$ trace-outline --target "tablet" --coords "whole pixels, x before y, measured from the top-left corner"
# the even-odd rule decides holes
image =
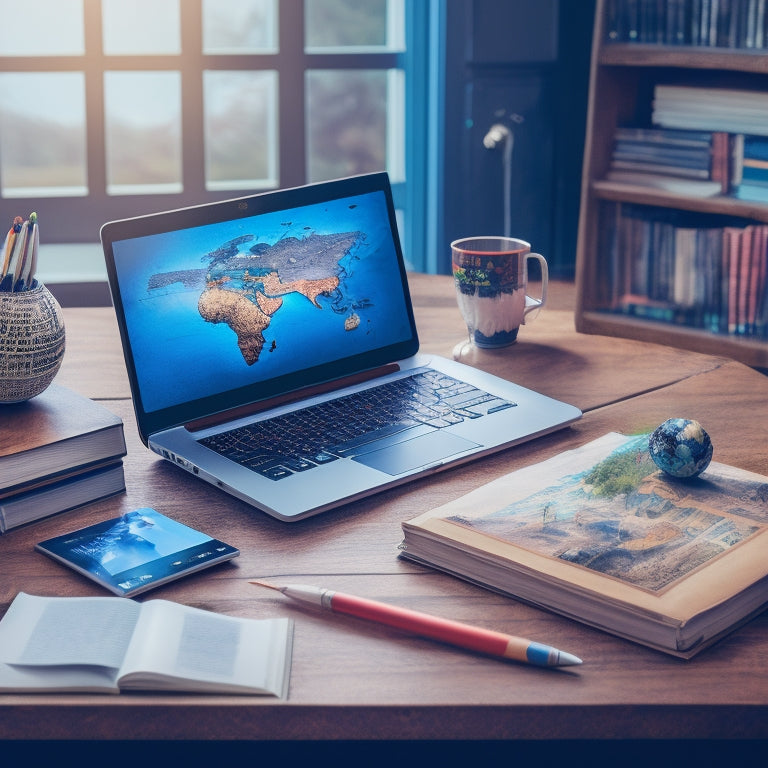
[[[116,595],[129,597],[233,558],[239,555],[238,549],[170,518],[151,508],[141,508],[122,515],[36,544],[34,548],[98,583]]]

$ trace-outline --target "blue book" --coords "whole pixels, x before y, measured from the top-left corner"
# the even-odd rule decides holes
[[[754,185],[768,185],[768,167],[763,168],[747,165],[745,161],[742,172],[742,179],[744,183]]]
[[[768,161],[768,136],[745,135],[744,140],[744,149],[743,154],[744,158],[750,158]]]
[[[738,199],[751,201],[768,203],[768,185],[742,184],[735,188],[733,195]]]

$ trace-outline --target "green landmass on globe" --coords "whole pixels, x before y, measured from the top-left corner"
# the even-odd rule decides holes
[[[250,366],[257,362],[265,343],[264,332],[283,303],[283,297],[290,293],[300,293],[320,309],[319,296],[331,297],[338,290],[345,267],[340,262],[364,237],[363,233],[356,231],[327,235],[309,234],[303,238],[285,237],[273,244],[256,242],[243,252],[244,246],[256,239],[254,235],[244,235],[229,241],[201,258],[208,266],[197,270],[181,270],[151,275],[148,284],[148,290],[164,289],[178,283],[189,289],[201,289],[197,310],[203,319],[212,323],[226,323],[236,335],[238,346],[245,362]],[[345,330],[352,331],[359,327],[360,319],[356,312],[347,313],[343,323]]]

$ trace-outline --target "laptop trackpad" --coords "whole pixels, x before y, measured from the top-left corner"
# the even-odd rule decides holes
[[[360,456],[353,457],[355,461],[391,475],[398,475],[419,467],[432,465],[443,459],[464,451],[478,447],[478,444],[448,432],[439,430]]]

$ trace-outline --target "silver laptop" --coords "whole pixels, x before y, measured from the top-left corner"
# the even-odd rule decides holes
[[[419,345],[387,173],[376,173],[111,222],[101,228],[101,238],[127,366],[140,437],[149,448],[185,470],[282,521],[296,521],[405,482],[559,429],[582,416],[578,409],[454,361],[419,354]]]

